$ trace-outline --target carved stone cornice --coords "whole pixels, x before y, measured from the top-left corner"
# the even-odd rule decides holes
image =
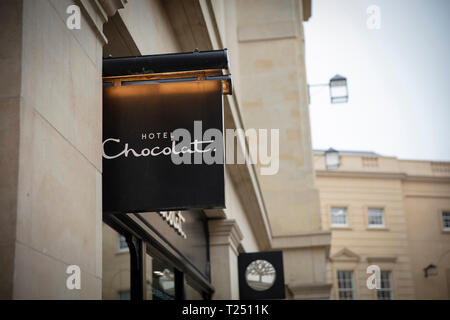
[[[370,171],[360,171],[338,170],[333,171],[327,170],[316,170],[316,177],[332,177],[355,178],[362,178],[385,179],[396,179],[408,181],[423,182],[439,182],[446,183],[450,182],[450,177],[446,176],[420,175],[410,175],[406,173],[398,172],[392,172]]]
[[[103,24],[107,22],[109,17],[114,16],[118,10],[123,8],[128,2],[128,0],[76,0],[77,5],[79,6],[82,13],[88,22],[90,26],[97,36],[102,43],[103,46],[109,42],[103,32]]]
[[[208,221],[208,226],[210,238],[210,247],[227,245],[231,246],[236,255],[239,255],[238,248],[240,244],[243,239],[243,235],[237,223],[234,219],[213,219]]]
[[[329,248],[331,244],[331,231],[317,231],[319,232],[301,233],[288,235],[278,236],[273,236],[272,241],[272,248],[277,249],[307,248],[310,247],[322,247]]]
[[[359,262],[361,259],[361,257],[357,254],[347,248],[344,248],[334,254],[330,257],[330,261],[337,262]]]
[[[370,263],[396,263],[397,259],[397,257],[395,256],[371,256],[367,257],[367,262]]]
[[[94,0],[94,2],[97,2],[104,10],[108,16],[114,16],[117,11],[118,10],[124,8],[124,7],[128,2],[128,0]]]

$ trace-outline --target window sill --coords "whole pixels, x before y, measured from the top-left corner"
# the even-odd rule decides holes
[[[370,227],[370,226],[365,229],[368,231],[389,231],[389,228],[385,227],[386,226],[382,227]]]
[[[352,228],[348,226],[331,226],[330,229],[333,230],[352,230]]]
[[[129,253],[129,249],[122,249],[120,250],[119,250],[115,253],[118,254],[122,254]]]

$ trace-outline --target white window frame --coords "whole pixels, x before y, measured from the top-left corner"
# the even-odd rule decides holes
[[[356,299],[355,290],[354,271],[352,270],[337,270],[337,275],[336,273],[337,281],[337,287],[338,299],[341,300],[354,300]],[[340,275],[342,273],[350,273],[350,280],[351,288],[342,288],[339,286],[340,282]],[[340,295],[341,292],[351,292],[352,297],[350,298],[352,299],[342,299]],[[349,281],[346,279],[342,279],[341,281]]]
[[[442,212],[441,210],[441,215],[440,215],[442,226],[443,231],[450,231],[450,226],[448,227],[445,226],[445,220],[447,220],[443,217],[448,215],[448,219],[450,220],[450,210],[443,210]]]
[[[347,227],[349,226],[348,221],[348,208],[343,206],[342,207],[338,206],[334,206],[330,207],[330,212],[331,226],[334,227]],[[345,213],[345,223],[334,223],[333,220],[333,210],[336,209],[342,209]]]
[[[368,208],[367,209],[367,217],[368,227],[371,228],[385,228],[386,226],[385,216],[385,212],[384,208],[380,207],[370,207]],[[370,219],[370,214],[371,210],[379,210],[381,211],[381,215],[382,223],[380,224],[371,224]]]
[[[121,246],[122,242],[122,240],[123,238],[126,244],[125,236],[124,238],[124,236],[119,234],[118,241],[118,252],[129,252],[129,250],[128,246],[124,247]]]
[[[389,287],[377,289],[377,299],[380,300],[393,300],[394,298],[393,284],[392,275],[392,271],[390,270],[381,270],[380,278],[381,284],[380,284],[382,287],[383,283],[383,274],[388,274],[387,280],[388,280]],[[388,292],[390,296],[390,299],[380,299],[380,298],[379,294],[383,292]]]

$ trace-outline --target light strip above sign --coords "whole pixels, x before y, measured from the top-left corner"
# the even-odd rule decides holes
[[[162,83],[190,81],[197,81],[220,80],[222,81],[223,94],[231,95],[232,91],[231,74],[223,74],[221,69],[214,69],[210,70],[200,70],[168,73],[146,74],[122,76],[103,77],[104,86],[114,86],[135,85],[139,84]]]
[[[160,83],[188,81],[222,80],[223,94],[232,94],[232,88],[231,75],[223,71],[229,69],[228,58],[228,51],[226,49],[210,51],[153,55],[130,57],[108,58],[103,60],[103,74],[104,86],[119,85],[132,85],[142,83]],[[136,82],[132,84],[127,82]]]

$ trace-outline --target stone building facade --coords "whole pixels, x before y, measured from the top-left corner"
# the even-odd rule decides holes
[[[119,237],[102,222],[102,63],[104,57],[134,56],[164,53],[201,51],[228,48],[234,85],[234,95],[224,97],[225,128],[280,128],[280,172],[273,176],[261,176],[257,165],[226,165],[226,209],[203,211],[208,227],[210,275],[209,281],[214,290],[213,299],[238,299],[237,258],[239,253],[272,250],[283,250],[287,299],[329,298],[331,285],[326,278],[326,264],[330,243],[330,232],[322,229],[318,191],[315,186],[313,154],[311,149],[302,23],[311,15],[311,3],[307,0],[260,1],[242,0],[6,0],[0,2],[0,68],[1,72],[0,101],[2,112],[0,119],[0,226],[2,237],[0,243],[0,297],[6,299],[101,299],[105,281],[111,274],[108,263]],[[80,266],[82,281],[80,290],[69,290],[66,286],[68,265]],[[80,9],[80,30],[67,27],[68,7],[73,5]]]
[[[377,299],[390,297],[394,299],[450,299],[450,162],[402,160],[392,157],[381,156],[371,152],[339,152],[339,168],[327,169],[326,152],[316,151],[314,158],[314,162],[321,199],[321,210],[324,229],[332,232],[331,249],[328,268],[328,280],[333,283],[331,299],[337,299],[349,297],[356,299]],[[367,279],[373,273],[366,273],[369,265],[379,266],[388,287],[384,292],[367,288]],[[344,286],[351,284],[351,290],[346,290]],[[424,269],[434,265],[425,273]]]

